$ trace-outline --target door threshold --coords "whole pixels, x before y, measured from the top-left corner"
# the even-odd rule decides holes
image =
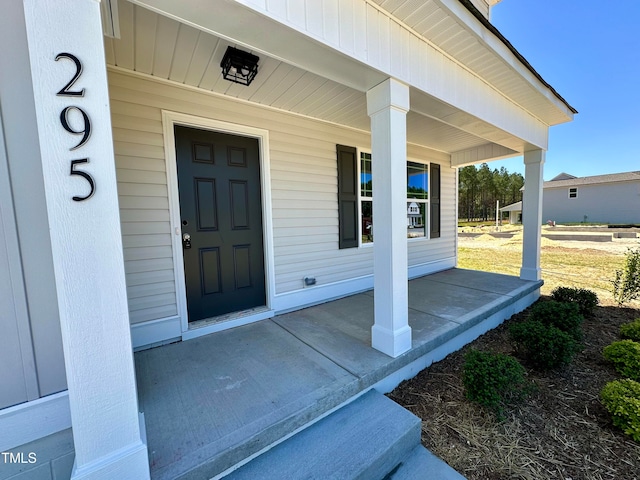
[[[274,317],[274,311],[265,306],[261,306],[250,309],[226,314],[189,323],[188,330],[183,332],[182,339],[187,340],[251,323]]]

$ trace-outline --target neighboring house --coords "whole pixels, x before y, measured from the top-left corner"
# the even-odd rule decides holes
[[[559,223],[577,223],[581,222],[611,224],[640,224],[640,171],[582,177],[577,177],[563,173],[544,183],[543,206],[543,221],[550,220]]]
[[[373,347],[395,358],[412,348],[407,309],[407,279],[456,267],[457,167],[524,154],[526,180],[522,279],[539,280],[540,197],[549,126],[571,121],[576,111],[548,85],[487,20],[493,0],[357,0],[301,1],[103,0],[7,0],[0,18],[0,328],[0,427],[2,452],[72,426],[76,453],[73,478],[147,478],[147,453],[139,422],[132,351],[200,336],[383,285],[376,290]],[[593,186],[578,185],[578,201]],[[232,46],[246,53],[238,61]]]
[[[500,212],[508,212],[509,216],[509,223],[513,225],[514,224],[522,224],[522,201],[520,201],[500,208]]]
[[[562,173],[543,184],[543,221],[559,223],[594,223],[627,225],[632,224],[640,224],[640,171],[583,177],[576,177],[566,173]],[[520,223],[522,214],[522,201],[501,208],[500,212],[509,212],[510,223]]]

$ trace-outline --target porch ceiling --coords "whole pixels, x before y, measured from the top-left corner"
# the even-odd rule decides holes
[[[370,131],[370,120],[366,112],[366,96],[364,92],[260,53],[259,73],[249,88],[223,79],[219,65],[227,46],[236,44],[124,0],[119,0],[118,5],[121,38],[117,39],[104,37],[107,64],[125,69],[270,107],[366,131]],[[523,141],[436,100],[426,101],[412,90],[412,109],[407,118],[407,136],[409,142],[447,153],[459,152],[499,144],[516,152],[524,149]],[[442,116],[448,116],[448,121],[442,121]],[[413,109],[414,98],[419,101]]]

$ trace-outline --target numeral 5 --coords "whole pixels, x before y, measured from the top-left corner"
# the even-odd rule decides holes
[[[83,201],[89,199],[95,192],[95,183],[93,177],[89,173],[79,170],[74,169],[77,165],[89,162],[88,157],[83,159],[73,160],[71,162],[70,175],[78,175],[82,177],[87,180],[90,186],[90,190],[89,194],[83,197],[78,196],[74,196],[71,198],[75,201]]]

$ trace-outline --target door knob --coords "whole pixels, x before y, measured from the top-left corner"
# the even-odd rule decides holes
[[[183,248],[186,249],[190,249],[191,247],[191,237],[189,233],[183,233],[182,238],[183,244]]]

